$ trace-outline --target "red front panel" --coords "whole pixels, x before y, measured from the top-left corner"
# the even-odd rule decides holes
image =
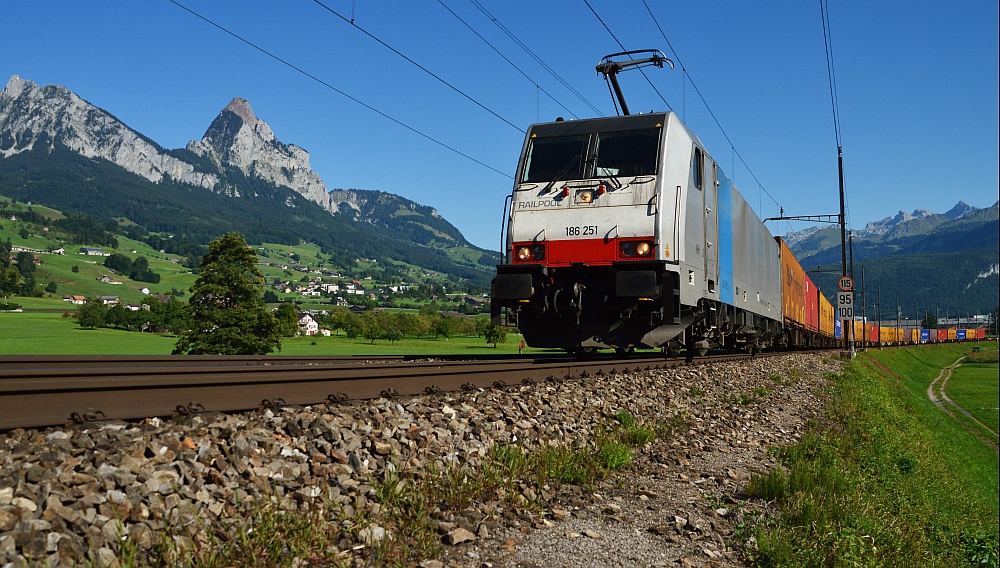
[[[948,330],[946,329],[938,329],[937,332],[937,339],[940,341],[944,341],[948,339]]]
[[[805,295],[804,299],[806,323],[806,328],[812,331],[819,331],[818,292],[814,284],[808,276],[804,274],[804,284]]]
[[[583,263],[595,266],[610,265],[614,262],[633,260],[650,260],[656,258],[655,248],[645,257],[634,256],[630,257],[625,257],[620,254],[620,245],[624,242],[646,241],[653,244],[653,237],[630,237],[626,239],[610,239],[599,238],[593,239],[547,240],[536,243],[528,242],[514,243],[512,256],[515,264],[541,264],[549,266],[566,266],[577,263]],[[545,248],[545,259],[540,261],[535,260],[524,262],[518,260],[516,252],[521,246],[534,246],[542,244]]]

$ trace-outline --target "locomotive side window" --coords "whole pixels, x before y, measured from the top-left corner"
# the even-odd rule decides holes
[[[523,174],[521,182],[546,182],[558,179],[579,179],[581,168],[587,148],[588,136],[575,136],[573,137],[545,138],[536,138],[532,139],[529,146]]]
[[[657,161],[659,146],[660,128],[601,134],[597,138],[597,146],[592,173],[588,172],[591,177],[655,175],[657,171]]]
[[[694,159],[692,169],[693,167],[694,183],[695,187],[700,190],[703,188],[703,159],[701,150],[696,147],[694,151]]]

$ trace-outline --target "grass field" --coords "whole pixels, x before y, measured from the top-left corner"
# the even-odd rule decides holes
[[[28,313],[0,313],[0,354],[151,354],[170,354],[176,340],[175,336],[151,333],[142,333],[108,329],[81,330],[75,319],[62,317],[59,313]],[[293,355],[395,355],[412,354],[445,355],[480,354],[517,354],[520,335],[511,333],[506,344],[499,344],[496,349],[481,337],[423,338],[407,338],[390,345],[388,341],[378,339],[374,344],[361,338],[350,339],[343,335],[283,338],[282,349],[274,354]],[[562,353],[558,351],[526,348],[523,353]],[[56,307],[67,305],[60,300]]]
[[[996,363],[964,363],[955,369],[946,386],[946,392],[951,399],[996,432],[1000,432],[1000,413],[997,408],[1000,404],[1000,366]]]
[[[845,373],[832,378],[827,424],[814,424],[800,443],[774,451],[783,467],[753,477],[746,493],[775,503],[780,511],[778,518],[758,521],[754,530],[759,547],[746,553],[754,566],[996,566],[1000,507],[1000,467],[994,450],[936,407],[927,397],[927,387],[939,372],[972,349],[966,344],[869,351],[845,366]]]

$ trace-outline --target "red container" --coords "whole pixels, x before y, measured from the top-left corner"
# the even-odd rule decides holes
[[[938,329],[937,332],[937,340],[940,341],[946,341],[948,338],[948,330],[946,329]]]
[[[879,336],[880,328],[875,325],[867,325],[867,331],[868,331],[867,335],[869,342],[877,344],[879,341]]]
[[[981,328],[976,330],[976,337],[977,339],[981,339],[985,338],[985,331],[987,331],[983,328]]]

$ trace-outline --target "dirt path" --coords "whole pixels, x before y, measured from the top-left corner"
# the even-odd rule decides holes
[[[965,356],[959,358],[956,362],[942,369],[938,376],[932,381],[928,387],[927,392],[929,399],[953,419],[964,425],[953,412],[946,407],[945,402],[963,414],[981,427],[995,436],[999,435],[994,430],[980,421],[965,409],[949,398],[946,393],[946,385],[956,367],[960,366]],[[1000,450],[995,442],[984,437],[980,433],[973,430],[972,433],[996,451]]]

